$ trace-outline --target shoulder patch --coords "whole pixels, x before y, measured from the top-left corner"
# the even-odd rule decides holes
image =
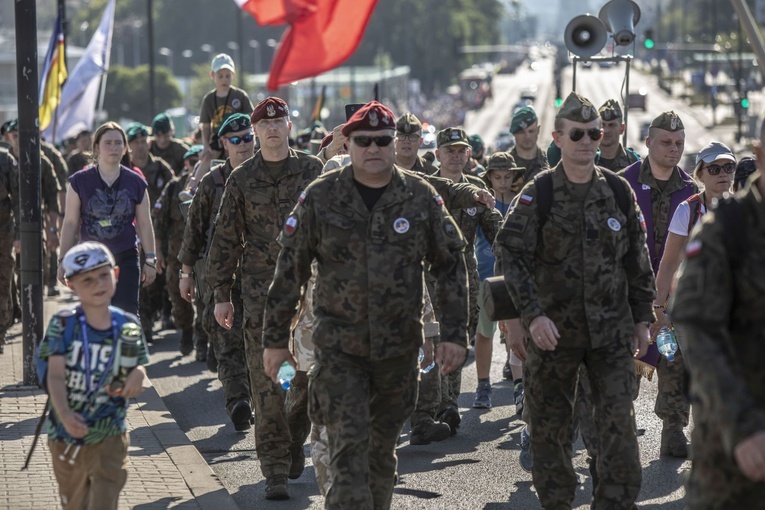
[[[458,237],[458,231],[453,219],[448,217],[444,223],[444,230],[447,236],[453,238]]]
[[[296,215],[292,214],[285,220],[284,230],[284,234],[287,236],[292,236],[297,229],[298,225],[298,220]]]
[[[702,243],[699,239],[695,239],[689,243],[686,247],[686,258],[692,258],[700,254],[702,247]]]
[[[305,201],[307,197],[306,191],[302,191],[298,198],[298,202],[302,205]]]
[[[440,205],[444,205],[444,201],[442,197],[440,195],[436,195],[434,198],[435,201],[437,205],[442,206]]]
[[[524,205],[530,205],[533,201],[533,197],[530,197],[532,196],[526,194],[522,194],[519,199],[519,202]]]

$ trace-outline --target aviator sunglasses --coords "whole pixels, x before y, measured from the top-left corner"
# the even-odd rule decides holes
[[[722,170],[726,174],[731,174],[735,172],[735,163],[727,163],[722,165],[714,164],[709,164],[705,167],[708,172],[711,176],[715,176],[719,175]]]
[[[227,138],[228,142],[229,142],[234,145],[238,145],[242,143],[247,143],[251,142],[254,138],[254,134],[250,133],[242,136],[234,136]]]
[[[600,139],[602,134],[601,129],[597,128],[593,128],[586,130],[579,128],[573,128],[569,131],[568,135],[571,140],[576,142],[580,140],[584,137],[585,133],[591,140],[596,141]]]
[[[369,137],[371,136],[359,136],[351,137],[351,139],[354,143],[363,148],[369,147],[373,141],[378,147],[386,147],[393,141],[394,137],[385,135],[386,136]]]

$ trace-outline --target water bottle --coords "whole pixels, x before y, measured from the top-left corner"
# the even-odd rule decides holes
[[[284,390],[289,390],[291,386],[291,382],[294,378],[296,374],[294,367],[288,362],[286,361],[282,363],[277,374],[277,379],[279,383]]]
[[[671,362],[674,360],[674,356],[678,348],[678,345],[673,330],[666,326],[664,326],[659,331],[656,342],[659,352],[667,358],[667,361]]]
[[[423,349],[421,348],[419,349],[418,362],[418,366],[422,367],[421,366],[421,365],[425,357],[425,353]],[[431,364],[424,368],[419,369],[421,373],[427,373],[435,366],[435,362],[434,360]]]
[[[142,340],[142,330],[140,326],[134,323],[128,322],[123,325],[120,332],[116,347],[118,350],[113,367],[113,378],[109,386],[109,391],[113,393],[121,389],[130,373],[138,364],[138,358],[140,354],[140,348]]]

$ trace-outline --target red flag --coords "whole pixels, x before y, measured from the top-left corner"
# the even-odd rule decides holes
[[[267,84],[269,90],[277,90],[280,85],[320,74],[336,67],[346,60],[355,51],[361,40],[365,29],[378,0],[285,0],[281,2],[272,0],[236,0],[243,9],[255,16],[260,24],[272,24],[289,23],[290,27],[285,32],[277,48]]]

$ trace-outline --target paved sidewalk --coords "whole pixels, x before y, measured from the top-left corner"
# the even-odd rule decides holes
[[[203,458],[175,422],[154,387],[150,387],[136,399],[131,399],[127,417],[131,445],[128,480],[120,498],[120,509],[138,509],[142,510],[174,508],[182,509],[219,510],[238,509],[237,505]],[[18,323],[10,332],[17,333],[6,346],[4,354],[0,355],[0,480],[0,509],[17,510],[44,510],[61,508],[45,435],[41,436],[28,471],[20,471],[31,445],[36,425],[48,396],[38,388],[22,386],[23,368],[21,327]],[[65,290],[60,298],[46,299],[46,317],[59,307],[72,305],[69,292]]]

